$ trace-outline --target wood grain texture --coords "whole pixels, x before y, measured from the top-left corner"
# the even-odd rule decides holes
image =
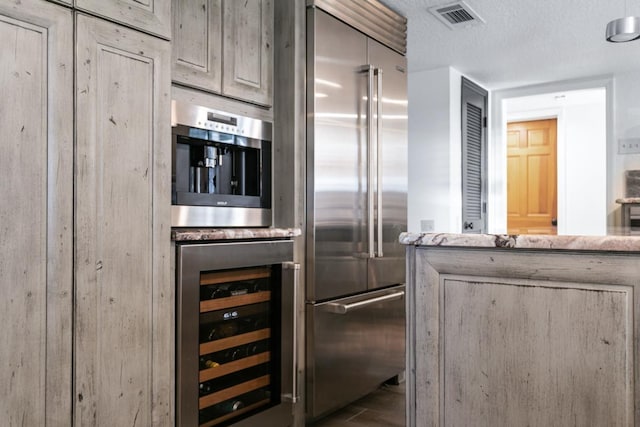
[[[443,366],[442,388],[443,424],[453,426],[481,425],[490,426],[611,425],[628,425],[633,405],[629,391],[632,378],[632,293],[629,287],[585,286],[547,281],[515,281],[500,279],[480,279],[473,277],[443,276],[440,281],[443,292],[441,305],[443,345],[440,356]]]
[[[75,425],[137,425],[170,426],[174,419],[173,357],[174,351],[174,294],[170,272],[170,86],[170,43],[94,18],[78,15],[77,22],[76,182],[75,274],[76,278],[75,357]]]
[[[418,247],[408,249],[408,255],[416,258],[407,262],[409,284],[414,300],[409,306],[409,317],[415,324],[410,327],[407,388],[408,410],[407,426],[610,425],[633,426],[639,418],[638,405],[640,395],[633,386],[639,379],[634,350],[638,344],[638,321],[633,315],[640,307],[636,291],[640,269],[637,253],[582,252]]]
[[[172,0],[75,0],[75,8],[91,13],[136,29],[144,31],[166,39],[171,39],[171,12]]]
[[[274,118],[272,109],[266,108],[217,95],[212,94],[182,86],[172,85],[172,99],[219,110],[235,114],[248,116],[262,120],[273,122]]]
[[[244,1],[224,0],[223,5],[223,72],[222,91],[224,95],[263,105],[271,106],[273,96],[272,92],[273,68],[273,5],[271,0],[248,0]]]
[[[172,60],[172,78],[174,82],[216,93],[220,93],[222,89],[222,0],[182,0],[174,3],[172,13],[173,17]]]
[[[0,102],[0,127],[2,134],[0,141],[0,170],[3,174],[0,189],[0,222],[3,238],[0,248],[0,318],[2,322],[0,353],[0,426],[38,425],[69,426],[71,415],[71,361],[72,279],[73,101],[73,36],[72,17],[70,11],[60,6],[37,0],[10,1],[2,0],[0,5],[0,84],[2,95]]]

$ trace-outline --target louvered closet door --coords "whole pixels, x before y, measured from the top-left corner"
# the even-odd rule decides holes
[[[487,105],[487,91],[463,78],[462,83],[462,222],[462,231],[466,233],[486,233],[486,130],[485,121]]]

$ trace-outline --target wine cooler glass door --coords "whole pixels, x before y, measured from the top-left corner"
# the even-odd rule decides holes
[[[297,401],[296,348],[296,268],[292,261],[292,241],[270,241],[195,245],[177,245],[178,350],[177,383],[177,420],[179,426],[235,426],[265,424],[287,425],[292,419],[292,404]]]

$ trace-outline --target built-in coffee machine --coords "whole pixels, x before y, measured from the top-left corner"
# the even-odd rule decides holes
[[[172,105],[172,227],[257,227],[270,226],[272,222],[271,203],[272,123],[173,100]]]

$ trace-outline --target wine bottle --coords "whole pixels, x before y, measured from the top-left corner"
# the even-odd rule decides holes
[[[205,357],[200,357],[200,369],[207,369],[214,368],[220,366],[220,363],[214,360],[213,355]]]

